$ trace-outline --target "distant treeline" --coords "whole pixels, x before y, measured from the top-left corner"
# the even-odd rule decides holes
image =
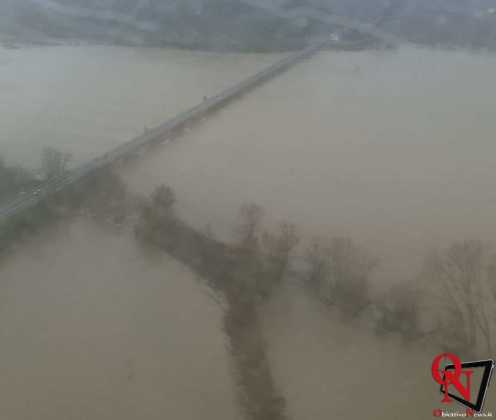
[[[158,0],[109,2],[78,0],[53,0],[49,3],[17,0],[12,2],[0,2],[0,37],[13,41],[42,43],[62,41],[151,46],[171,46],[190,49],[231,51],[273,51],[301,49],[316,37],[326,36],[343,28],[320,24],[305,18],[283,19],[256,5],[257,1],[227,0]],[[457,47],[496,49],[496,11],[491,1],[464,2],[448,0],[396,0],[385,2],[380,0],[288,0],[284,2],[264,0],[265,4],[274,4],[288,11],[303,7],[322,13],[328,13],[378,25],[383,29],[415,42],[430,45],[439,45]]]

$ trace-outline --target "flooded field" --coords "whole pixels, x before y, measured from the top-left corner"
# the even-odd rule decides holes
[[[220,329],[221,309],[195,275],[185,267],[161,253],[156,255],[142,252],[130,233],[108,230],[85,219],[81,219],[61,225],[25,246],[9,261],[1,266],[0,329],[1,354],[0,369],[1,418],[16,420],[39,419],[138,419],[239,419],[224,336]]]
[[[493,117],[495,56],[462,52],[405,48],[395,52],[321,53],[190,129],[173,142],[153,149],[119,171],[133,193],[147,194],[164,182],[177,192],[177,211],[182,219],[203,230],[208,224],[219,238],[231,239],[240,205],[253,201],[266,209],[268,225],[284,218],[297,224],[304,239],[316,235],[350,235],[381,260],[373,285],[377,289],[415,279],[425,255],[433,248],[468,237],[490,240],[496,239],[496,196],[492,189],[495,121]],[[222,311],[201,280],[184,266],[161,253],[141,249],[128,229],[111,229],[82,218],[63,222],[24,245],[0,265],[0,418],[16,420],[90,419],[240,419],[230,357],[221,327]],[[110,64],[104,48],[68,49],[62,78],[45,66],[37,80],[26,65],[18,81],[1,87],[13,99],[3,116],[0,152],[16,161],[34,162],[44,144],[67,147],[77,160],[84,160],[157,123],[278,57],[274,56],[226,56],[170,51],[118,49]],[[430,419],[441,398],[430,376],[430,365],[437,348],[430,342],[407,346],[394,336],[379,339],[362,323],[343,323],[337,314],[311,300],[292,283],[263,308],[263,329],[275,381],[286,399],[290,419]],[[5,75],[13,57],[0,58],[0,72]],[[47,102],[55,88],[61,91],[56,103]],[[496,398],[490,394],[486,409],[494,410]],[[119,82],[113,77],[117,68],[125,69]]]
[[[125,176],[136,191],[149,191],[162,182],[170,184],[178,192],[181,214],[199,227],[209,224],[222,236],[230,236],[238,208],[245,202],[255,202],[265,208],[269,217],[288,220],[298,225],[306,235],[349,235],[366,245],[381,261],[381,279],[390,282],[414,278],[424,257],[435,247],[446,246],[453,240],[472,238],[493,241],[496,237],[496,226],[493,222],[496,211],[496,195],[491,187],[494,176],[492,157],[496,149],[492,138],[496,129],[496,121],[490,110],[494,95],[492,80],[496,65],[496,57],[477,54],[408,48],[393,52],[323,53],[293,69],[262,88],[255,91],[188,133],[175,144],[165,146],[159,154],[156,150]]]
[[[74,165],[104,153],[117,145],[143,133],[145,127],[150,128],[201,102],[204,96],[212,95],[251,74],[282,56],[258,54],[221,54],[147,48],[88,47],[59,47],[25,48],[14,50],[0,49],[0,153],[7,161],[35,168],[39,163],[40,152],[44,146],[52,146],[72,155]]]

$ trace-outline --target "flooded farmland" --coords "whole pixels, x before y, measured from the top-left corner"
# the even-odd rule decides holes
[[[265,208],[267,226],[284,219],[295,223],[304,239],[321,234],[351,236],[381,261],[373,280],[373,290],[387,289],[391,284],[414,281],[429,250],[458,239],[475,238],[491,241],[496,237],[493,219],[496,209],[496,196],[492,191],[494,148],[491,139],[496,127],[491,110],[496,57],[480,53],[404,48],[394,52],[322,52],[186,131],[180,138],[147,152],[139,159],[118,169],[130,191],[147,195],[164,182],[175,189],[179,217],[199,229],[209,227],[217,237],[231,241],[240,206],[251,201]],[[199,276],[162,252],[141,249],[127,226],[109,228],[84,217],[62,221],[24,244],[0,265],[1,416],[11,419],[201,418],[227,420],[241,418],[226,339],[221,327],[222,309]],[[430,418],[440,399],[428,369],[437,348],[432,342],[407,346],[396,337],[379,338],[362,323],[344,323],[332,309],[316,305],[292,282],[272,301],[264,304],[262,326],[275,381],[286,399],[289,418],[396,419]],[[81,161],[109,149],[124,136],[129,137],[186,108],[277,58],[263,55],[232,59],[214,60],[207,54],[127,50],[121,49],[115,63],[100,57],[100,65],[84,71],[88,79],[76,88],[70,83],[53,107],[24,101],[12,104],[1,147],[12,159],[34,161],[42,146],[32,133],[57,133],[53,145],[61,146]],[[30,79],[29,71],[4,90],[14,92],[21,84],[42,86],[62,86],[47,68],[51,82]],[[124,60],[144,54],[146,63],[128,68],[127,78],[116,81],[113,76]],[[88,52],[65,50],[74,69],[89,66],[84,54],[101,54],[98,48]],[[57,119],[70,102],[75,117]],[[158,70],[172,61],[171,78]],[[42,54],[42,50],[15,50],[15,54]],[[492,410],[496,400],[489,394],[487,407]],[[98,76],[98,85],[88,82]]]

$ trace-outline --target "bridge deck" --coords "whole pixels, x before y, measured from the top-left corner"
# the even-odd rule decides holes
[[[229,102],[279,74],[299,62],[309,57],[327,45],[331,41],[322,41],[273,64],[252,76],[212,97],[206,99],[194,107],[174,117],[155,128],[148,130],[142,135],[120,145],[105,154],[90,161],[60,177],[47,182],[40,188],[14,200],[0,208],[0,223],[38,204],[48,196],[82,180],[98,169],[108,166],[119,160],[134,155],[141,147],[165,141],[186,125],[202,118],[209,113],[224,106]]]

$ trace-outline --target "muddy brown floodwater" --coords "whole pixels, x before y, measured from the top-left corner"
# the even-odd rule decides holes
[[[374,282],[375,289],[415,278],[425,254],[433,247],[448,245],[451,240],[472,237],[489,240],[496,238],[494,176],[494,88],[496,57],[465,52],[405,48],[395,52],[321,53],[186,132],[181,138],[153,150],[121,171],[131,190],[146,194],[164,182],[176,189],[180,216],[200,229],[208,224],[218,236],[231,239],[238,209],[245,202],[255,202],[266,208],[268,225],[282,218],[296,223],[305,237],[317,234],[350,235],[382,260]],[[202,282],[185,267],[168,257],[140,250],[128,230],[112,230],[84,218],[64,222],[22,247],[0,267],[0,417],[11,420],[96,419],[200,419],[235,420],[240,418],[225,337],[221,330],[222,311]],[[263,308],[263,327],[275,380],[286,398],[291,419],[430,419],[441,398],[428,372],[437,349],[428,343],[405,346],[396,337],[378,338],[363,324],[343,323],[336,314],[312,301],[293,283]],[[102,143],[75,143],[82,159],[112,145],[122,132],[141,131],[144,119],[126,119],[146,103],[145,110],[169,106],[178,110],[206,92],[200,73],[192,69],[203,60],[173,52],[164,59],[156,50],[134,53],[119,49],[118,63],[138,61],[143,54],[159,63],[176,60],[173,68],[187,67],[185,85],[202,87],[179,100],[180,91],[168,90],[152,96],[163,75],[152,65],[130,67],[136,74],[126,76],[124,101],[117,95],[119,81],[113,81],[111,110],[100,109],[99,124],[90,129],[106,133]],[[19,149],[13,142],[5,143],[10,156],[28,156],[34,131],[10,121],[6,134],[23,134]],[[206,77],[212,90],[237,77],[212,73]],[[108,64],[87,74],[110,78],[117,66]],[[73,92],[54,107],[60,111],[66,101],[76,101],[83,120],[85,107],[77,102],[78,94]],[[30,104],[27,113],[19,112],[36,127],[36,105]],[[494,412],[496,398],[490,391],[486,407]],[[85,124],[76,124],[79,135],[88,140]],[[87,84],[83,102],[88,103],[92,86]],[[275,59],[265,57],[251,68]],[[78,68],[78,61],[70,58],[71,68]],[[86,117],[91,121],[95,114],[91,109]]]
[[[71,153],[75,165],[100,155],[121,143],[143,133],[144,129],[153,127],[202,101],[204,96],[213,95],[250,75],[259,69],[284,56],[283,54],[225,54],[152,48],[133,48],[102,46],[84,46],[78,47],[63,47],[23,48],[15,50],[0,49],[0,153],[7,161],[35,168],[39,163],[40,152],[46,145]]]
[[[86,419],[206,419],[239,419],[224,337],[221,331],[221,309],[194,275],[185,267],[162,254],[143,253],[129,232],[110,231],[83,218],[60,226],[26,246],[1,268],[0,327],[1,358],[0,363],[0,418],[13,420]]]
[[[255,202],[265,208],[269,217],[288,220],[298,225],[305,235],[349,235],[369,248],[381,261],[380,281],[389,283],[415,278],[424,257],[435,247],[446,246],[455,240],[473,238],[491,241],[496,238],[496,193],[492,186],[495,174],[493,161],[496,145],[492,139],[496,130],[494,108],[496,56],[456,51],[405,48],[395,52],[322,53],[284,74],[230,106],[176,142],[150,154],[150,158],[139,162],[135,170],[126,172],[128,183],[137,191],[148,191],[161,182],[168,183],[177,190],[182,215],[200,228],[208,224],[223,237],[231,235],[239,207],[246,202]]]

